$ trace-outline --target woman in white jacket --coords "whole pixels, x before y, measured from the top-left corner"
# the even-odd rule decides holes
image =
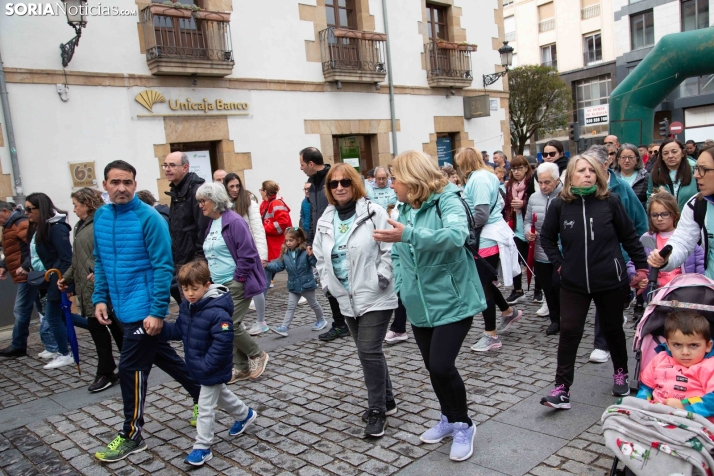
[[[266,236],[261,217],[257,198],[243,187],[240,177],[234,173],[228,173],[224,179],[224,183],[233,206],[234,211],[244,218],[248,224],[263,265],[267,264],[268,254]],[[257,318],[256,323],[247,331],[251,335],[258,335],[269,330],[269,328],[265,322],[265,296],[262,292],[261,294],[253,297],[250,307],[256,310]]]
[[[382,207],[366,199],[366,192],[360,176],[351,165],[340,163],[332,166],[325,179],[325,191],[329,204],[317,223],[313,249],[323,291],[336,299],[355,342],[362,367],[368,395],[368,409],[362,420],[367,422],[364,434],[368,437],[383,437],[387,414],[396,413],[396,405],[382,344],[386,334],[392,312],[397,306],[397,297],[394,292],[391,256],[392,243],[376,242],[372,235],[375,230],[388,228],[388,215]]]

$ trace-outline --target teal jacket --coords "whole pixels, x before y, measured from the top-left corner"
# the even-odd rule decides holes
[[[487,308],[484,295],[472,254],[463,246],[469,233],[465,209],[458,198],[460,190],[450,182],[441,193],[433,193],[414,214],[414,223],[408,226],[410,204],[402,204],[399,209],[399,222],[405,225],[401,242],[392,246],[392,262],[395,279],[395,289],[406,309],[409,321],[416,327],[434,327],[460,321],[473,316]],[[437,214],[436,203],[438,199],[442,219]]]
[[[674,194],[674,188],[669,184],[657,187],[664,189],[677,198],[678,205],[680,212],[683,211],[686,204],[692,196],[696,195],[698,191],[696,180],[694,178],[694,173],[692,170],[692,178],[690,183],[685,186],[680,186],[676,194]],[[651,173],[648,180],[647,197],[647,203],[649,206],[649,198],[654,191],[654,186],[652,176]],[[697,164],[691,157],[687,157],[689,164],[693,167]]]

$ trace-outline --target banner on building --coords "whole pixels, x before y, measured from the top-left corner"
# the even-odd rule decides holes
[[[208,183],[212,182],[212,174],[210,158],[210,153],[207,151],[188,151],[184,153],[189,157],[189,172],[193,172],[197,175],[202,178]]]
[[[451,138],[447,136],[448,137],[438,137],[436,141],[438,161],[439,168],[440,167],[446,164],[453,164],[452,151],[452,147]]]
[[[69,164],[72,181],[72,187],[76,188],[87,187],[93,187],[97,185],[95,167],[95,161],[83,162],[71,163]]]
[[[592,106],[584,108],[584,115],[585,125],[595,125],[609,123],[609,105],[605,104],[605,105]]]

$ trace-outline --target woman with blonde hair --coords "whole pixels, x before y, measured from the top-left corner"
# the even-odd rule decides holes
[[[395,413],[397,409],[385,357],[382,348],[392,312],[397,306],[397,298],[394,292],[391,255],[392,243],[374,241],[373,234],[375,230],[387,227],[388,215],[382,207],[366,199],[367,193],[359,173],[349,164],[339,163],[332,166],[325,177],[325,193],[329,204],[318,221],[312,248],[323,291],[335,298],[355,343],[362,368],[368,397],[368,409],[361,419],[367,423],[364,432],[364,436],[375,438],[383,436],[387,421],[386,417]]]
[[[547,211],[540,235],[542,247],[555,269],[559,271],[561,280],[560,297],[561,313],[555,389],[540,400],[542,405],[560,409],[570,409],[569,391],[574,379],[574,365],[591,301],[600,315],[600,326],[611,353],[614,371],[613,396],[629,395],[626,340],[623,328],[623,308],[621,299],[613,299],[627,283],[628,275],[621,247],[626,251],[638,271],[629,285],[637,285],[647,277],[647,260],[634,225],[618,196],[609,192],[607,175],[597,158],[587,155],[573,157],[568,165],[565,182],[560,197],[554,199]]]
[[[390,220],[391,230],[384,226],[374,233],[375,240],[392,243],[392,261],[395,272],[395,289],[404,305],[416,340],[441,408],[441,416],[438,424],[421,435],[420,440],[426,443],[437,443],[448,437],[453,437],[450,458],[456,461],[467,460],[472,454],[476,430],[473,421],[469,418],[465,385],[455,365],[456,358],[473,321],[473,316],[485,309],[486,304],[472,255],[464,246],[469,233],[466,210],[459,197],[459,188],[442,175],[434,162],[422,152],[406,151],[393,160],[394,173],[393,188],[400,202],[399,221]]]
[[[455,163],[465,185],[463,191],[466,200],[472,208],[476,226],[482,228],[476,265],[485,296],[487,306],[483,313],[485,331],[479,341],[470,348],[475,352],[484,352],[503,347],[498,332],[504,332],[522,317],[522,311],[510,307],[494,282],[498,281],[500,275],[505,286],[513,286],[513,277],[521,273],[513,232],[504,220],[501,213],[504,203],[499,191],[500,182],[490,168],[485,164],[479,151],[471,147],[459,149],[455,158]],[[496,328],[496,305],[502,311],[501,323]]]

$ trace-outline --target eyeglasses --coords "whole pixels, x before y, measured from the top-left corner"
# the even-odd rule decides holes
[[[635,161],[638,159],[634,156],[623,156],[619,157],[619,160],[624,162],[627,161]]]
[[[174,168],[179,167],[183,164],[179,164],[169,163],[168,164],[164,163],[165,164],[161,164],[161,167],[165,169],[170,168]]]
[[[610,152],[609,151],[608,156],[612,157],[610,156],[615,156],[616,154],[616,152]]]
[[[199,206],[203,206],[206,202],[206,200],[204,199],[198,199],[197,202]]]
[[[352,179],[343,179],[339,180],[333,180],[328,182],[328,185],[330,189],[335,189],[340,185],[344,188],[346,188],[351,187],[352,183]]]
[[[555,157],[559,154],[558,153],[557,151],[553,152],[544,152],[542,153],[543,157]]]
[[[527,167],[525,166],[517,166],[515,167],[511,167],[511,170],[514,171],[522,171],[527,169]]]
[[[306,193],[309,192],[310,188],[308,187],[306,188],[304,188],[304,192]]]
[[[261,188],[262,189],[257,190],[260,192],[265,192],[265,190]]]
[[[649,151],[650,156],[651,155],[655,155],[658,154],[658,151],[656,150],[653,150]]]
[[[651,219],[655,220],[659,218],[666,219],[670,217],[671,216],[670,212],[664,212],[660,213],[650,213],[650,215]]]
[[[38,209],[38,207],[36,207],[26,206],[24,210],[25,214],[29,214],[30,213],[34,210]]]
[[[714,170],[713,168],[708,168],[701,166],[697,166],[693,167],[694,172],[700,176],[700,177],[704,177],[705,176],[707,172]]]

